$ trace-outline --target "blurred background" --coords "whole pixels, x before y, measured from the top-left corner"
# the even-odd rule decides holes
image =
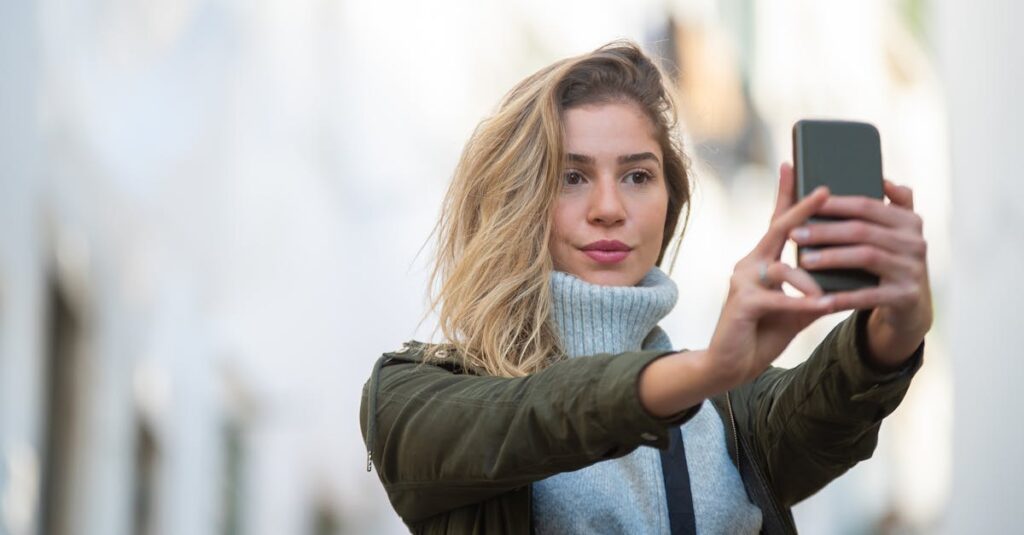
[[[679,305],[662,324],[678,347],[707,347],[735,264],[764,234],[773,207],[779,162],[791,159],[790,126],[803,117],[872,121],[881,131],[885,175],[914,189],[916,210],[924,218],[936,315],[922,368],[902,406],[884,423],[875,455],[796,508],[797,525],[806,533],[1020,533],[1024,528],[1019,391],[1024,371],[1014,337],[1024,331],[1020,266],[1024,264],[1024,183],[1019,172],[1024,48],[1018,40],[1024,5],[1017,1],[895,0],[704,0],[455,2],[308,0],[239,2],[230,0],[5,0],[0,3],[0,535],[305,534],[405,533],[374,472],[369,474],[357,419],[360,391],[375,358],[410,339],[431,340],[432,316],[424,321],[430,231],[463,143],[514,83],[546,64],[623,37],[638,41],[674,74],[695,181],[693,217],[672,275],[680,287]],[[847,312],[824,317],[799,335],[779,362],[790,367],[803,359]]]

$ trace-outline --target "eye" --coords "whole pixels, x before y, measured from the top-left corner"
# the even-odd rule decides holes
[[[569,185],[578,185],[583,179],[582,175],[576,171],[567,171],[564,175],[565,182]]]
[[[649,172],[645,170],[635,170],[630,172],[627,176],[631,183],[635,185],[641,185],[647,183],[653,179],[653,175]]]

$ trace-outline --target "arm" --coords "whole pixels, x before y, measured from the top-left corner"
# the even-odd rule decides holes
[[[706,350],[694,350],[669,355],[654,361],[642,372],[639,381],[639,395],[643,406],[655,416],[664,417],[699,405],[703,400],[728,390],[732,376],[720,367]]]
[[[454,374],[441,367],[404,362],[382,368],[378,382],[373,441],[368,440],[370,382],[364,387],[359,420],[365,442],[372,442],[372,458],[394,508],[408,524],[522,486],[560,472],[578,469],[602,460],[625,455],[643,444],[664,448],[668,444],[667,427],[680,424],[696,412],[691,410],[666,418],[655,417],[642,407],[637,391],[639,374],[648,364],[671,351],[642,351],[613,355],[607,354],[564,360],[528,377],[507,378]]]
[[[734,400],[745,408],[746,418],[739,417],[737,422],[752,439],[756,454],[762,459],[775,492],[785,506],[791,506],[816,492],[860,461],[870,457],[876,445],[881,420],[895,409],[904,397],[912,377],[922,365],[924,345],[923,340],[903,367],[894,371],[883,371],[871,363],[866,341],[866,325],[871,309],[856,311],[836,326],[816,348],[808,360],[793,369],[770,368],[752,383],[736,390]]]

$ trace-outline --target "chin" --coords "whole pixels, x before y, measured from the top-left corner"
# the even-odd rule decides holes
[[[606,286],[635,286],[643,278],[644,274],[638,274],[634,272],[636,270],[614,269],[607,269],[605,270],[584,270],[582,275],[575,275],[588,283]]]

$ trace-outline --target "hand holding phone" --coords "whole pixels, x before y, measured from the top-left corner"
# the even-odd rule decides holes
[[[795,181],[794,194],[797,203],[819,186],[824,185],[829,188],[831,195],[857,195],[883,199],[883,180],[879,132],[873,125],[862,122],[830,120],[800,120],[793,126],[793,157]],[[859,269],[821,269],[808,271],[825,293],[854,290],[879,285],[879,277],[871,272]],[[821,248],[797,245],[798,266],[804,254]],[[812,216],[808,221],[809,225],[842,219],[822,216]]]

